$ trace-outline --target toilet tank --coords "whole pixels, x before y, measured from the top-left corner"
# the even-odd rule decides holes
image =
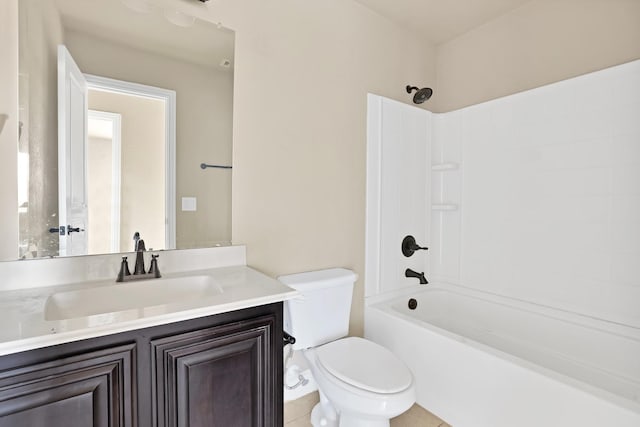
[[[279,281],[299,292],[303,296],[285,302],[284,315],[284,330],[296,338],[296,342],[293,346],[294,349],[312,348],[348,335],[349,321],[353,287],[358,276],[351,270],[340,268],[329,269],[282,276],[278,277]]]

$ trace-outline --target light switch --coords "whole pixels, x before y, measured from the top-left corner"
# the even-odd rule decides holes
[[[197,201],[196,197],[182,197],[182,211],[196,211],[197,209]]]

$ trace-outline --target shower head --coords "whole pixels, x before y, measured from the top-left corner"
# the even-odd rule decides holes
[[[416,92],[413,98],[413,102],[416,104],[421,104],[428,100],[432,95],[434,91],[430,88],[425,88],[419,89],[418,87],[407,85],[406,88],[407,93],[411,94],[415,90]]]

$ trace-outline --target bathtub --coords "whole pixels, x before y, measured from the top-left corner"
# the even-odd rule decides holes
[[[390,349],[408,365],[416,377],[418,403],[456,427],[537,427],[541,426],[576,427],[606,426],[627,427],[640,427],[640,330],[630,327],[452,285],[442,284],[406,290],[391,297],[368,298],[365,310],[365,336]],[[410,297],[418,302],[414,311],[407,307]]]

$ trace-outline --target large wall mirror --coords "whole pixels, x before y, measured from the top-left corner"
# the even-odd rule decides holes
[[[18,193],[19,243],[14,259],[124,252],[134,250],[134,233],[139,233],[147,248],[162,249],[205,247],[227,244],[231,241],[231,184],[234,36],[232,31],[173,10],[165,9],[148,0],[19,0],[19,90]]]

